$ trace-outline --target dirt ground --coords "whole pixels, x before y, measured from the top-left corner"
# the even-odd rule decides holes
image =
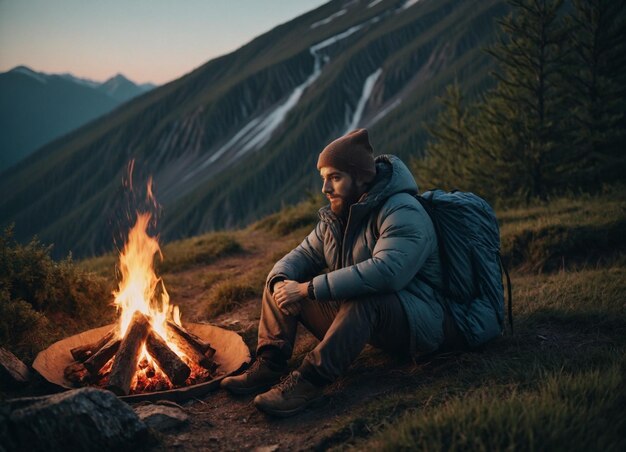
[[[362,436],[362,432],[346,430],[342,420],[369,401],[415,383],[412,377],[418,366],[411,361],[401,362],[374,349],[368,347],[346,375],[326,390],[323,400],[317,405],[292,418],[276,419],[259,412],[253,405],[254,396],[234,396],[221,389],[215,390],[201,399],[196,399],[180,404],[190,413],[190,422],[186,426],[162,434],[156,450],[241,450],[284,451],[308,449],[325,449],[335,444],[350,441],[350,435]],[[271,252],[277,252],[263,234],[253,234],[246,246],[246,254],[226,257],[211,265],[167,276],[167,280],[173,283],[170,292],[172,302],[179,305],[183,314],[183,321],[206,322],[201,304],[196,301],[202,298],[204,289],[201,284],[203,274],[218,271],[235,271],[257,265]],[[261,300],[257,298],[245,302],[236,309],[211,320],[210,323],[238,332],[242,336],[253,353],[256,342],[256,336]],[[307,351],[314,347],[317,341],[305,328],[300,328],[291,365],[296,366]],[[353,426],[358,430],[368,426]]]

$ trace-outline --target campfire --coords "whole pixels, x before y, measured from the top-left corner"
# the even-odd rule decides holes
[[[172,306],[163,280],[156,275],[153,264],[156,255],[162,256],[157,239],[147,234],[151,218],[151,213],[138,213],[136,222],[128,234],[128,238],[120,255],[119,265],[121,278],[118,289],[114,293],[115,305],[120,315],[116,324],[97,341],[71,348],[70,352],[74,361],[65,368],[64,377],[76,386],[94,385],[106,388],[121,396],[148,392],[161,391],[205,382],[215,377],[218,364],[214,361],[215,350],[212,345],[183,327],[178,307]],[[152,199],[151,181],[148,185],[148,197]]]

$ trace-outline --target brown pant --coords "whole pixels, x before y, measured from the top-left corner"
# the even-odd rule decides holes
[[[325,380],[332,381],[339,377],[357,357],[367,343],[396,354],[409,355],[409,329],[407,317],[401,302],[395,294],[385,294],[340,301],[323,302],[305,299],[301,303],[301,313],[297,316],[286,316],[278,307],[267,287],[263,295],[261,317],[259,327],[257,353],[264,347],[276,347],[285,359],[289,359],[292,354],[298,323],[302,323],[321,342],[305,356],[305,365],[313,366],[316,372]]]

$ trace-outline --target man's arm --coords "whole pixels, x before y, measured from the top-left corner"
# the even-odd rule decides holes
[[[313,281],[316,299],[321,301],[353,298],[374,293],[387,293],[399,291],[409,283],[421,268],[426,260],[436,248],[436,235],[431,221],[428,215],[417,201],[412,202],[407,193],[406,203],[396,199],[392,205],[383,207],[380,216],[380,236],[374,248],[372,258],[350,266],[315,277]]]
[[[323,248],[324,244],[323,235],[323,231],[324,225],[319,221],[313,231],[294,249],[277,262],[269,274],[267,280],[267,285],[271,293],[274,293],[276,285],[279,281],[291,280],[302,282],[307,281],[321,272],[326,266]]]

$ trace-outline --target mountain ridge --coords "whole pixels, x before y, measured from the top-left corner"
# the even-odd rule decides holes
[[[0,203],[1,218],[16,222],[16,235],[23,240],[36,233],[43,239],[53,242],[61,255],[71,249],[78,255],[96,254],[111,247],[111,224],[123,215],[120,179],[131,157],[143,174],[136,177],[137,182],[153,174],[157,199],[163,203],[162,234],[168,240],[215,229],[241,226],[279,208],[282,204],[295,202],[317,187],[314,159],[323,145],[345,131],[358,108],[364,125],[371,127],[371,139],[378,153],[395,153],[405,158],[418,155],[426,137],[422,124],[438,110],[436,96],[457,77],[474,97],[492,83],[489,76],[490,61],[481,49],[495,37],[494,19],[509,11],[502,0],[489,0],[477,5],[465,0],[421,1],[398,13],[404,2],[386,0],[367,9],[368,2],[330,2],[273,29],[231,53],[208,62],[188,74],[131,101],[105,117],[40,150],[36,156],[18,167],[15,175],[0,183],[0,192],[8,194]],[[349,11],[311,30],[310,26],[343,9]],[[363,99],[364,85],[370,79],[370,99]],[[380,69],[375,81],[370,78]]]
[[[102,83],[87,79],[77,77],[69,73],[51,74],[37,71],[22,65],[0,74],[0,149],[2,153],[0,157],[0,171],[10,167],[45,144],[111,111],[124,102],[151,89],[151,85],[138,85],[119,74]]]

